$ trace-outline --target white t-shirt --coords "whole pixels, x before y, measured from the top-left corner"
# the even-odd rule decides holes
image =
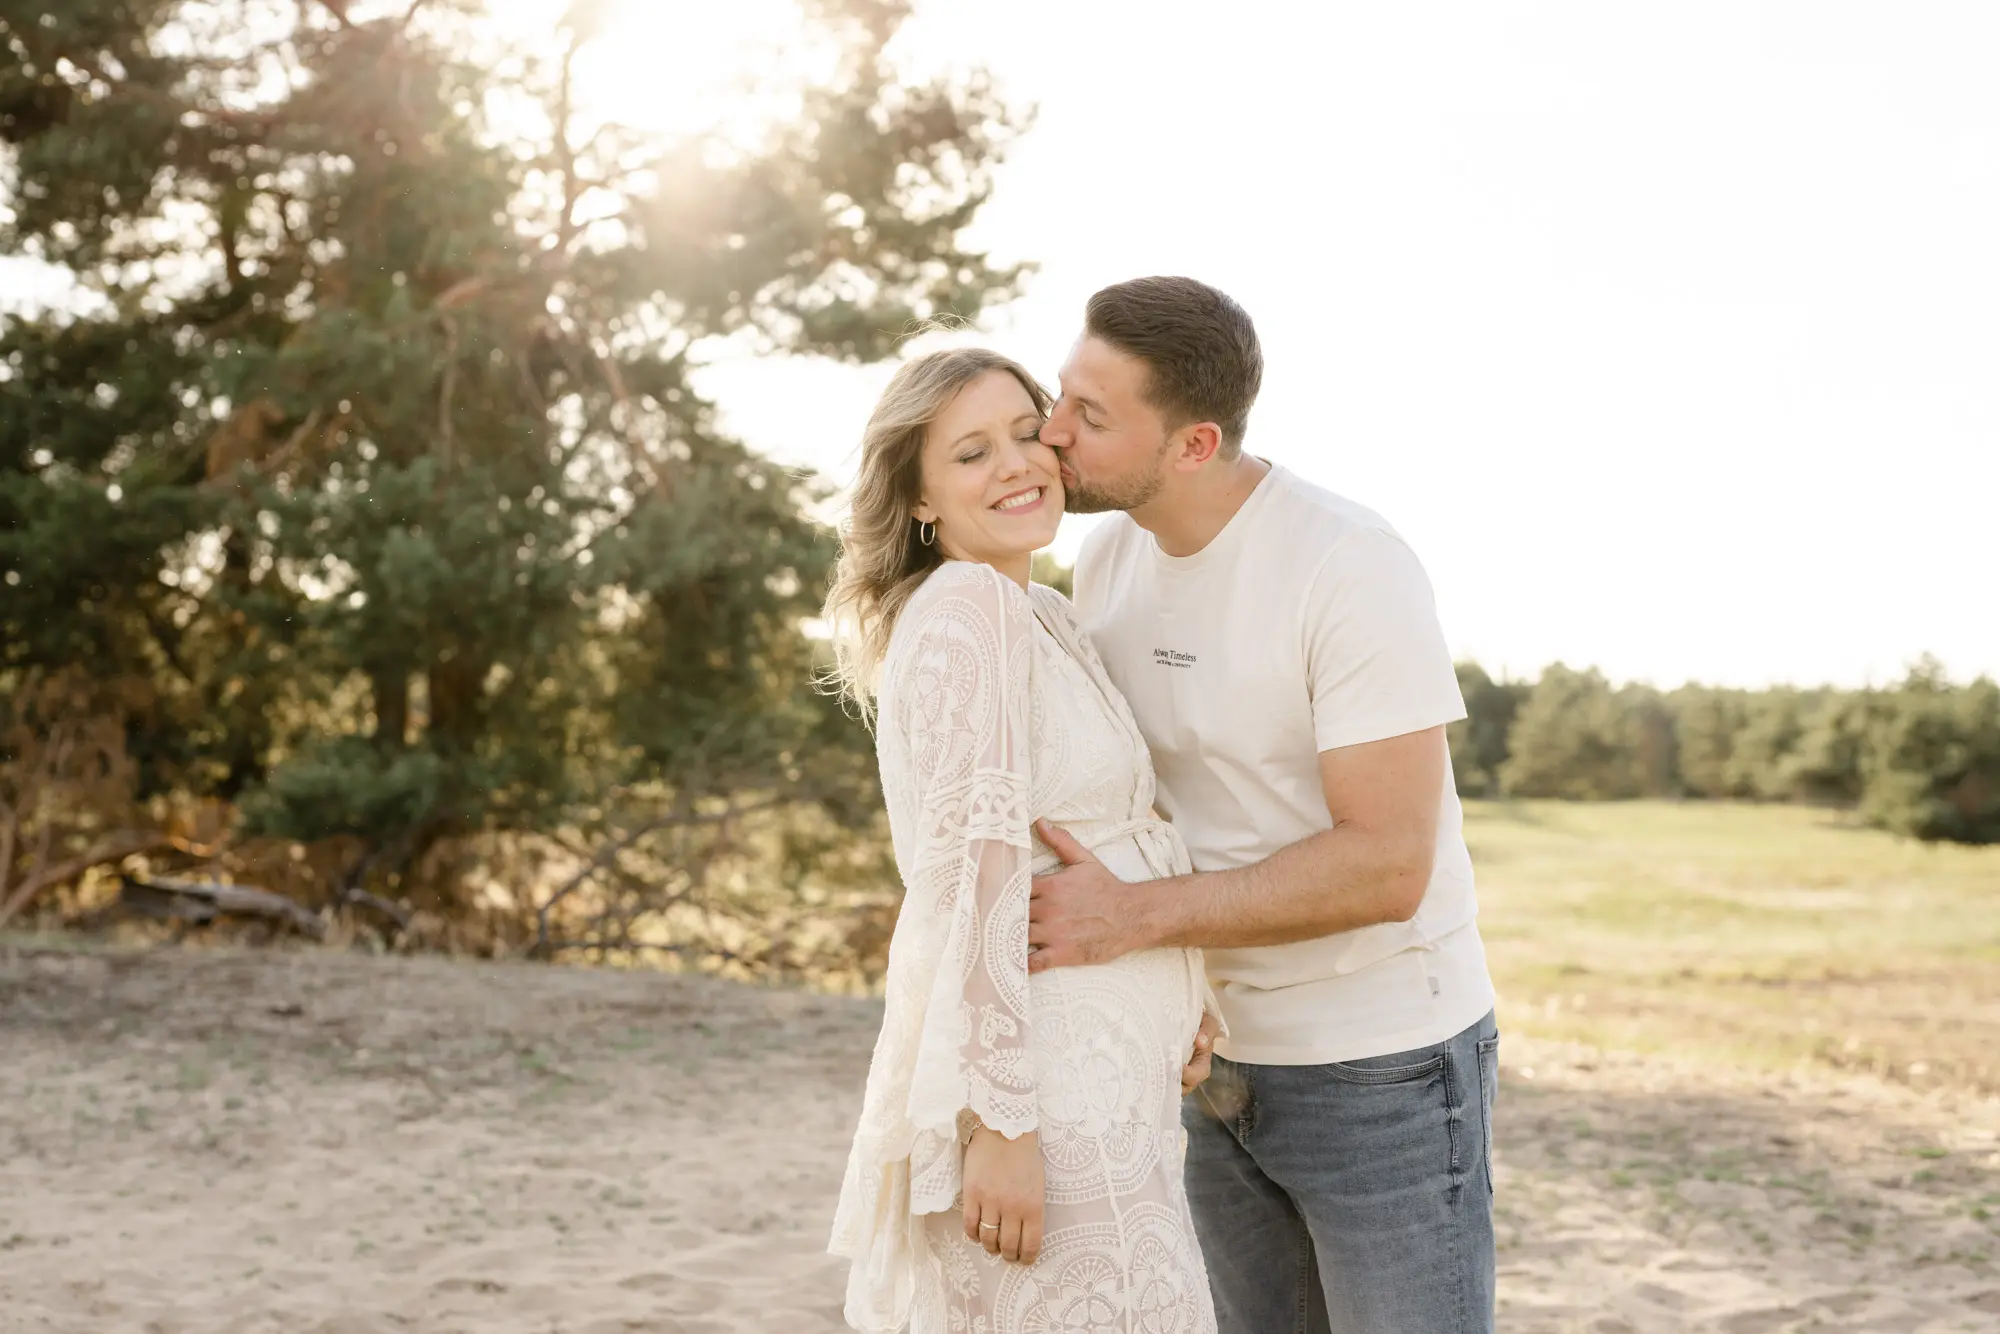
[[[1156,763],[1160,811],[1178,827],[1200,872],[1242,867],[1330,827],[1317,753],[1423,730],[1466,716],[1427,577],[1413,552],[1379,515],[1274,466],[1216,538],[1195,556],[1171,557],[1126,515],[1115,515],[1085,541],[1075,572],[1076,608],[1112,678],[1127,697]],[[1265,1064],[1314,1064],[1383,1055],[1442,1042],[1480,1019],[1493,1006],[1459,801],[1447,771],[1432,878],[1415,918],[1283,945],[1206,951],[1207,967],[1230,1032],[1216,1047],[1229,1060]]]

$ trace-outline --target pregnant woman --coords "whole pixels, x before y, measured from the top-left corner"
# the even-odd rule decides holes
[[[1028,972],[1030,877],[1060,864],[1034,829],[1039,820],[1061,825],[1128,882],[1188,872],[1187,854],[1173,828],[1153,816],[1154,772],[1137,726],[1060,594],[1029,582],[1031,553],[1052,541],[1064,507],[1055,456],[1038,438],[1051,399],[1022,367],[992,352],[956,349],[918,357],[896,373],[871,418],[826,618],[836,629],[840,685],[873,723],[895,857],[906,890],[889,953],[885,1011],[834,1225],[831,1250],[852,1260],[845,1315],[854,1328],[886,1334],[1009,1334],[1063,1330],[1201,1334],[1216,1324],[1182,1183],[1181,1072],[1210,1000],[1198,951],[1157,948],[1102,965]]]

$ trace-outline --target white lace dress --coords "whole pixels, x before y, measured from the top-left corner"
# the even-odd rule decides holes
[[[986,565],[952,561],[933,574],[905,608],[886,657],[878,700],[878,758],[905,897],[890,949],[885,1009],[829,1249],[852,1260],[845,1316],[857,1330],[922,1334],[1016,1334],[1063,1331],[1115,1334],[1204,1334],[1217,1328],[1182,1182],[1179,1074],[1209,996],[1198,951],[1141,951],[1108,965],[1053,969],[1030,977],[1026,969],[1030,876],[1058,864],[1030,829],[1039,816],[1067,829],[1129,882],[1188,871],[1187,854],[1171,827],[1153,817],[1154,772],[1137,726],[1060,594],[1038,585],[1028,593]],[[1010,1136],[1036,1130],[1045,1163],[1045,1244],[1033,1265],[1005,1262],[964,1237],[960,1211],[961,1117],[967,1113]]]

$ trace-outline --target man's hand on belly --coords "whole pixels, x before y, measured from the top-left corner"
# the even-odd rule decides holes
[[[1306,836],[1249,865],[1165,877],[1134,886],[1123,884],[1070,836],[1039,820],[1037,830],[1066,863],[1061,872],[1034,879],[1030,910],[1030,970],[1108,962],[1130,952],[1157,947],[1252,948],[1320,938],[1387,922],[1408,922],[1423,905],[1434,866],[1448,756],[1444,727],[1319,752],[1330,828]]]
[[[1045,821],[1037,821],[1037,830],[1044,842],[1064,860],[1062,870],[1033,879],[1029,920],[1030,972],[1064,966],[1108,963],[1153,943],[1146,936],[1141,908],[1145,897],[1109,871],[1100,861],[1066,832]]]

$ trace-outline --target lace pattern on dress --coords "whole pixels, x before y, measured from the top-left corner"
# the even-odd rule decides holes
[[[1064,600],[1050,588],[1021,589],[987,566],[948,563],[907,604],[883,668],[877,752],[905,896],[890,949],[883,1018],[830,1248],[852,1259],[845,1315],[859,1330],[1011,1334],[1071,1328],[1154,1334],[1214,1334],[1214,1318],[1180,1178],[1179,1078],[1205,989],[1197,951],[1149,950],[1101,968],[1052,970],[1029,982],[1027,924],[1034,854],[1030,817],[1045,816],[1149,877],[1187,871],[1186,849],[1153,815],[1154,777],[1142,736]],[[1032,1266],[1007,1265],[964,1238],[957,1208],[964,1158],[957,1124],[966,1112],[1008,1135],[1038,1131],[1046,1176],[1044,1257]]]
[[[857,1257],[849,1294],[886,1325],[900,1319],[909,1299],[904,1268],[920,1216],[950,1208],[962,1184],[957,1117],[968,1108],[986,1125],[1011,1137],[1036,1129],[1035,1082],[1029,1055],[1027,907],[1031,876],[1029,710],[1033,613],[1022,590],[986,565],[952,564],[935,573],[907,608],[897,629],[881,695],[882,769],[899,777],[893,797],[907,815],[896,849],[907,893],[891,949],[890,992],[834,1235],[834,1250]]]

